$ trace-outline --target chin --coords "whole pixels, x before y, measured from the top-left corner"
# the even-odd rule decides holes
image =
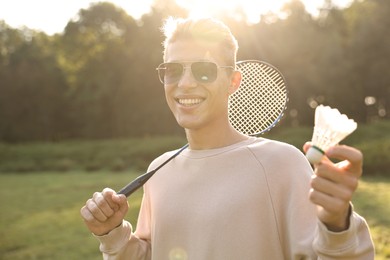
[[[185,119],[187,120],[180,119],[176,119],[177,122],[179,126],[185,129],[199,129],[201,127],[199,122],[196,121],[198,120],[193,120]]]
[[[196,128],[196,124],[189,122],[187,122],[177,121],[178,125],[183,128],[186,129],[191,129]]]

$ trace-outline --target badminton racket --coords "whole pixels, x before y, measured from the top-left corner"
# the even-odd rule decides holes
[[[268,131],[274,127],[282,118],[287,106],[288,98],[288,92],[284,78],[280,71],[273,66],[265,62],[254,60],[245,60],[236,63],[236,70],[240,71],[242,75],[242,80],[239,89],[229,97],[228,110],[229,121],[236,130],[246,135],[256,136]],[[141,187],[160,169],[187,148],[189,144],[186,144],[160,165],[154,169],[138,177],[120,190],[117,194],[123,194],[129,196]]]

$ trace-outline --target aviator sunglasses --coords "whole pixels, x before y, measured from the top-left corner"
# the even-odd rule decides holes
[[[190,68],[192,75],[197,82],[202,83],[211,83],[215,81],[217,77],[218,68],[225,68],[234,70],[234,66],[218,66],[216,63],[207,61],[197,61],[192,63],[188,65],[184,65],[183,63],[173,62],[169,62],[160,64],[156,69],[158,73],[160,81],[165,85],[174,84],[178,83],[181,79],[183,75],[186,68]]]

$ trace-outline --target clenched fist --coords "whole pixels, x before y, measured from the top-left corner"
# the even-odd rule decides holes
[[[80,212],[83,219],[89,230],[96,235],[100,236],[108,233],[115,228],[121,224],[129,208],[127,200],[125,196],[117,194],[113,189],[106,188],[101,192],[95,192],[92,198],[88,199],[85,205],[81,208]]]

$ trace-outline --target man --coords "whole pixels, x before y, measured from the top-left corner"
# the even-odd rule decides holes
[[[169,19],[165,26],[164,63],[158,67],[160,79],[164,84],[166,100],[179,125],[185,129],[189,147],[155,174],[144,187],[144,194],[136,230],[124,218],[128,209],[127,199],[108,188],[95,193],[80,211],[88,228],[101,242],[100,248],[105,259],[188,259],[192,260],[229,259],[239,260],[244,259],[374,259],[372,242],[366,222],[352,210],[350,202],[362,170],[362,155],[357,149],[345,146],[336,146],[327,151],[326,156],[343,160],[342,164],[336,165],[326,158],[316,166],[314,172],[302,153],[290,145],[262,138],[249,137],[238,132],[230,125],[228,118],[228,97],[240,86],[241,74],[234,69],[238,44],[226,25],[212,19],[188,20]],[[168,152],[152,162],[150,168],[154,168],[169,157],[174,152]],[[310,144],[304,146],[305,152]]]

